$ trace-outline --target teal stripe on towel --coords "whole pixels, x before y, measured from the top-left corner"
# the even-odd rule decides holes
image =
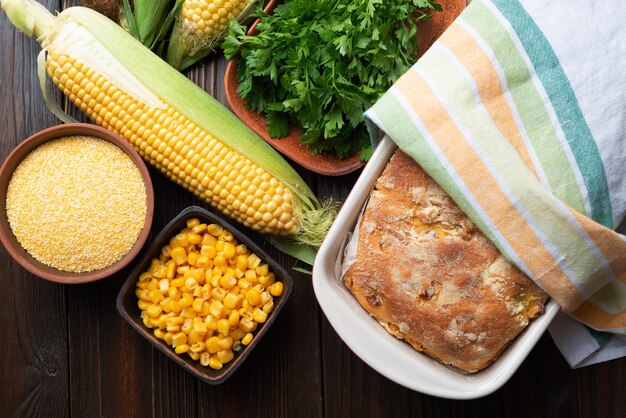
[[[596,143],[585,120],[569,81],[559,62],[558,58],[544,35],[520,3],[516,0],[491,0],[509,22],[515,31],[535,69],[538,76],[552,104],[577,163],[583,175],[584,181],[587,188],[593,219],[605,226],[614,229],[613,218],[608,185],[604,168]]]

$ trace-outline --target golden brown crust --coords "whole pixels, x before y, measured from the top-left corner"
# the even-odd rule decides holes
[[[530,320],[542,312],[547,297],[531,280],[505,259],[442,189],[407,155],[398,150],[389,162],[372,192],[359,227],[357,259],[344,276],[344,282],[362,306],[392,334],[408,342],[415,348],[444,363],[468,372],[475,372],[493,362]]]

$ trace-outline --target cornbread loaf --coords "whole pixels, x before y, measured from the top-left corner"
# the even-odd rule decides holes
[[[344,283],[364,308],[392,334],[441,362],[467,372],[477,372],[492,363],[531,320],[542,313],[547,296],[531,280],[503,257],[495,247],[476,227],[447,194],[406,154],[397,150],[377,181],[360,223],[356,259],[344,276]]]

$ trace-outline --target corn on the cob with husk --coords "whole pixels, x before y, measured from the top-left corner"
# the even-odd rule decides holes
[[[169,31],[175,18],[179,11],[182,4],[182,0],[134,0],[131,8],[130,0],[122,0],[123,5],[122,26],[147,47],[154,50],[161,50],[163,46],[163,39]]]
[[[218,102],[177,71],[168,65],[112,21],[92,10],[81,7],[72,7],[55,16],[34,0],[1,0],[2,8],[17,28],[29,36],[35,36],[43,47],[38,60],[40,78],[45,99],[51,110],[64,121],[70,121],[46,91],[46,73],[71,101],[98,124],[127,139],[144,158],[170,178],[230,217],[259,232],[289,238],[278,242],[288,243],[288,248],[300,250],[294,243],[315,247],[319,245],[334,216],[334,210],[327,205],[321,205],[306,184],[287,162]],[[309,251],[306,261],[312,262]]]
[[[230,22],[234,19],[240,21],[248,15],[256,2],[256,0],[183,0],[182,6],[173,28],[167,51],[166,59],[168,63],[179,70],[183,70],[208,54],[215,48],[223,37]]]

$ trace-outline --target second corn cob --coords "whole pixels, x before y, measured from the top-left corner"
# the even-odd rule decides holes
[[[248,14],[256,0],[183,0],[180,14],[175,21],[167,52],[167,62],[175,68],[182,70],[188,67],[211,52],[222,38],[230,22],[234,19],[240,20]]]
[[[20,30],[38,38],[47,54],[44,65],[49,76],[65,95],[94,121],[128,139],[143,157],[174,181],[193,192],[230,217],[259,232],[292,237],[295,241],[313,246],[319,245],[332,219],[332,212],[322,206],[296,172],[267,144],[250,131],[228,111],[194,84],[162,61],[111,21],[88,9],[76,7],[67,9],[55,17],[34,0],[2,0],[2,7]]]

